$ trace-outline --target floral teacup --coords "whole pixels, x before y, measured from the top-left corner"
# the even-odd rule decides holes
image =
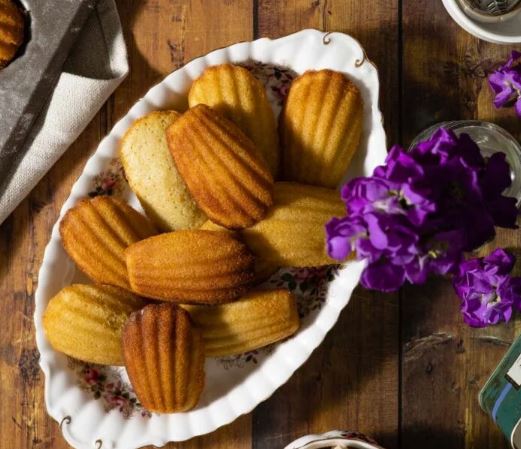
[[[302,437],[288,445],[285,449],[347,449],[351,448],[364,449],[384,449],[376,443],[376,441],[358,432],[346,431],[339,431],[337,430],[318,435],[309,435]]]

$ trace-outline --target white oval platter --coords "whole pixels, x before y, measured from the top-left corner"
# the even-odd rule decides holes
[[[293,270],[284,268],[270,282],[276,286],[285,285],[299,296],[303,326],[295,336],[271,347],[239,356],[222,359],[206,359],[206,386],[198,406],[189,412],[173,414],[151,414],[142,408],[133,393],[123,368],[103,367],[76,362],[53,350],[42,331],[42,315],[48,302],[59,290],[73,282],[89,282],[64,252],[58,230],[59,221],[65,212],[80,200],[90,195],[116,192],[140,210],[139,202],[132,193],[118,186],[123,177],[116,161],[119,140],[133,121],[153,110],[170,109],[185,110],[190,85],[208,66],[228,62],[248,65],[266,84],[274,109],[277,114],[293,72],[298,74],[310,69],[328,68],[346,73],[360,88],[364,103],[364,132],[362,144],[345,178],[369,174],[386,157],[386,141],[379,104],[379,81],[376,67],[367,58],[360,44],[352,37],[339,33],[324,33],[314,30],[304,30],[276,40],[264,38],[219,49],[192,61],[169,75],[138,101],[101,142],[97,150],[89,160],[63,206],[45,251],[38,282],[35,313],[36,339],[40,355],[40,365],[45,375],[45,400],[48,412],[60,424],[66,441],[77,449],[132,449],[147,445],[161,446],[171,441],[180,441],[211,432],[250,411],[274,393],[304,363],[334,325],[358,283],[363,267],[362,262],[350,262],[339,268]]]

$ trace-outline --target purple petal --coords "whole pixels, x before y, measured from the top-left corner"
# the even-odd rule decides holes
[[[507,274],[511,271],[514,266],[516,259],[514,255],[508,252],[501,248],[497,248],[482,260],[487,265],[492,265],[498,267],[501,274]]]
[[[506,159],[506,154],[500,151],[493,154],[488,160],[484,171],[480,178],[480,183],[484,193],[483,197],[487,198],[501,194],[504,190],[510,186],[512,181],[511,176],[510,166]]]
[[[521,58],[521,52],[520,52],[516,50],[512,50],[511,54],[507,62],[506,63],[503,67],[503,69],[509,69],[513,66],[517,59]]]
[[[398,290],[402,286],[405,281],[405,272],[403,267],[392,264],[388,261],[381,258],[379,261],[369,264],[365,269],[361,277],[361,284],[366,288],[384,292],[393,292]]]
[[[519,211],[517,208],[517,202],[516,198],[500,196],[495,199],[487,203],[487,207],[490,214],[493,219],[495,225],[501,227],[515,229],[517,228],[516,222]]]

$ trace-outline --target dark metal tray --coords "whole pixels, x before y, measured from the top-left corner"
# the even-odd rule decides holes
[[[29,130],[51,94],[66,58],[85,21],[94,8],[96,0],[21,0],[28,13],[26,43],[17,58],[0,72],[0,186],[5,180],[6,170],[12,165],[21,151]]]

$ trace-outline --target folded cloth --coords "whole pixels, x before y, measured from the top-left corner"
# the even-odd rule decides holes
[[[128,73],[127,55],[119,18],[114,0],[99,0],[72,48],[49,102],[35,122],[27,139],[25,148],[20,152],[21,156],[12,166],[0,194],[0,224],[4,221],[7,217],[28,194],[85,128],[110,95],[118,86]]]

